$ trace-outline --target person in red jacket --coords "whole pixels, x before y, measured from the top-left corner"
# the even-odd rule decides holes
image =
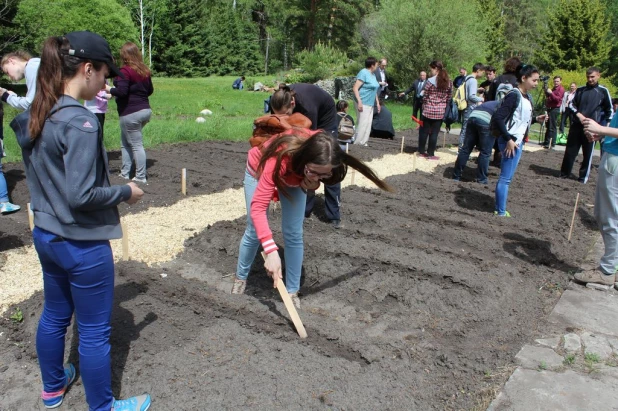
[[[555,76],[553,80],[555,86],[551,89],[547,87],[545,91],[546,97],[546,109],[548,117],[548,122],[543,148],[550,148],[556,145],[557,136],[558,120],[560,113],[560,109],[565,91],[561,83],[561,76]],[[551,147],[549,146],[551,140]]]
[[[247,226],[240,244],[236,275],[232,290],[233,294],[243,294],[249,272],[260,245],[266,254],[265,267],[268,274],[274,279],[274,287],[282,277],[282,267],[278,249],[268,224],[267,213],[270,201],[277,191],[281,202],[281,225],[285,248],[286,288],[296,307],[300,309],[300,301],[298,295],[304,251],[303,234],[303,224],[307,190],[316,190],[322,181],[325,185],[340,183],[346,175],[348,166],[355,169],[383,190],[392,191],[389,185],[379,178],[372,169],[359,160],[343,151],[335,139],[329,134],[321,130],[291,130],[269,140],[262,145],[254,147],[249,151],[244,183],[245,198],[247,209]]]

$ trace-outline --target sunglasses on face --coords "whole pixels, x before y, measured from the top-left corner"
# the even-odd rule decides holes
[[[330,173],[321,174],[316,172],[312,170],[306,165],[305,164],[304,172],[306,176],[311,176],[316,177],[320,179],[324,179],[329,178],[332,176],[332,172]]]

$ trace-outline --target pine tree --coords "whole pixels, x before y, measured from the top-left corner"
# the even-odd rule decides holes
[[[481,12],[485,30],[485,36],[487,44],[487,61],[494,64],[503,60],[506,58],[507,43],[506,32],[506,16],[502,13],[497,0],[478,0],[479,5]]]
[[[600,0],[560,0],[559,5],[550,13],[548,26],[543,36],[540,52],[536,60],[541,69],[549,71],[558,68],[569,70],[582,70],[591,66],[600,66],[607,61],[612,45],[609,39],[610,25],[610,20],[607,15],[607,8],[605,3]]]

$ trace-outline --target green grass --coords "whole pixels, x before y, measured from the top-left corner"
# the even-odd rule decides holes
[[[231,85],[235,76],[189,79],[167,78],[153,78],[155,91],[150,99],[153,115],[151,121],[144,129],[144,143],[146,147],[154,147],[160,144],[207,140],[222,140],[241,141],[248,140],[252,132],[252,122],[257,117],[263,115],[263,101],[271,94],[263,92],[233,91]],[[120,148],[120,133],[115,101],[111,100],[105,122],[105,145],[108,150],[115,150]],[[9,123],[18,112],[5,104],[4,133],[4,142],[8,157],[4,162],[21,161],[21,155]],[[390,102],[386,104],[393,114],[393,123],[396,130],[416,128],[416,124],[411,121],[412,105]],[[196,123],[195,120],[202,109],[210,109],[214,114],[206,117],[206,123]],[[256,77],[251,79],[266,84],[273,84],[272,77]],[[349,113],[355,118],[352,108]]]

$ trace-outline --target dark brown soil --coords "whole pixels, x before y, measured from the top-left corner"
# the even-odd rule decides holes
[[[490,167],[490,186],[450,180],[451,166],[439,168],[434,175],[419,172],[387,178],[397,193],[350,187],[343,191],[342,229],[335,230],[321,220],[321,208],[305,225],[305,272],[300,315],[310,336],[305,341],[298,338],[284,308],[257,260],[244,297],[228,295],[236,264],[238,244],[244,228],[244,219],[214,224],[187,241],[184,254],[156,269],[134,262],[119,262],[112,341],[114,395],[124,397],[150,391],[155,410],[281,409],[389,410],[470,409],[479,406],[507,379],[515,355],[522,346],[542,334],[546,318],[586,252],[596,231],[592,208],[596,169],[588,185],[556,178],[562,152],[524,153],[511,187],[508,206],[512,219],[493,216],[494,189],[499,169]],[[136,207],[122,206],[123,214],[180,200],[180,168],[188,167],[190,196],[241,186],[246,150],[246,143],[202,142],[151,150],[146,202]],[[37,319],[42,307],[41,293],[18,305],[24,313],[24,323],[14,324],[7,317],[0,319],[0,409],[38,409],[40,382],[34,342]],[[2,250],[30,243],[26,212],[0,217]],[[351,152],[366,160],[399,151],[399,140],[372,140],[368,149],[352,147]],[[20,165],[6,165],[14,200],[21,205],[27,203],[27,190]],[[86,408],[80,379],[67,395],[65,409]],[[566,242],[576,193],[582,193],[572,241]],[[70,331],[66,350],[71,360],[76,361],[76,340]],[[277,214],[271,219],[276,239],[281,240]],[[112,170],[117,171],[120,159],[112,154]],[[471,167],[464,176],[473,179],[474,171]]]

